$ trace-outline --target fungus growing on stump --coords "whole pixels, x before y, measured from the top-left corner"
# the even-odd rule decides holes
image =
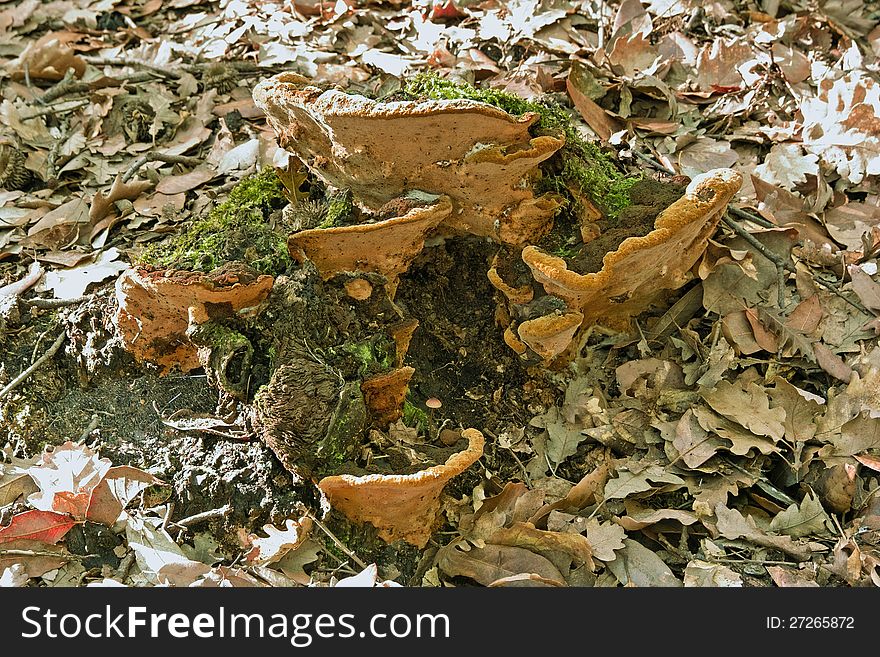
[[[540,175],[538,166],[564,145],[564,137],[532,136],[529,131],[540,115],[530,112],[518,118],[485,103],[465,99],[379,102],[337,90],[324,91],[295,73],[282,73],[258,84],[253,94],[256,103],[266,114],[279,139],[279,145],[300,157],[328,185],[351,190],[356,202],[373,213],[389,202],[414,191],[450,196],[454,210],[443,220],[447,231],[487,236],[512,244],[529,243],[547,232],[562,200],[551,192],[537,197],[530,183]]]
[[[325,280],[329,279],[342,272],[374,272],[384,275],[388,280],[386,287],[391,297],[396,289],[398,276],[406,270],[411,262],[422,250],[426,235],[452,213],[452,205],[448,197],[442,196],[433,203],[412,209],[404,215],[373,223],[335,227],[307,229],[290,235],[288,245],[292,258],[301,261],[306,257],[313,262]]]
[[[468,446],[465,450],[452,455],[444,464],[434,466],[410,475],[384,475],[378,474],[362,476],[340,475],[326,477],[319,482],[318,486],[327,497],[331,506],[355,522],[368,522],[377,528],[380,538],[390,543],[400,539],[421,548],[426,545],[437,524],[441,504],[440,497],[445,486],[451,479],[465,470],[482,456],[484,441],[482,433],[474,429],[465,429],[461,435],[468,440]]]
[[[272,289],[273,277],[258,274],[242,263],[230,262],[207,274],[197,272],[156,269],[142,266],[128,269],[118,278],[115,289],[118,307],[114,320],[126,347],[138,361],[147,361],[159,366],[163,375],[176,366],[184,373],[207,364],[200,359],[199,346],[192,341],[187,333],[191,326],[213,321],[253,315]]]
[[[530,269],[536,282],[540,283],[546,293],[564,300],[569,310],[583,314],[580,331],[599,324],[615,329],[628,330],[632,319],[659,300],[664,293],[681,287],[692,278],[691,269],[705,250],[731,198],[741,185],[742,176],[732,169],[717,169],[695,177],[685,194],[657,216],[653,230],[643,236],[625,238],[616,250],[605,253],[601,271],[582,274],[572,271],[564,258],[547,253],[532,244],[522,250],[522,259]],[[528,344],[522,329],[532,332],[525,321],[519,328],[519,339]]]

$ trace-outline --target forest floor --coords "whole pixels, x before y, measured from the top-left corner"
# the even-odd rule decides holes
[[[799,1],[579,0],[256,1],[252,0],[14,0],[0,8],[0,586],[334,586],[344,579],[365,586],[880,586],[880,296],[877,265],[880,248],[880,5],[856,0]],[[377,97],[392,95],[425,69],[454,80],[560,104],[582,136],[600,145],[622,173],[685,181],[716,168],[733,168],[744,180],[688,283],[659,300],[624,332],[598,328],[583,336],[569,363],[552,368],[518,356],[502,339],[496,290],[485,275],[500,246],[475,236],[431,240],[400,279],[393,304],[418,321],[404,364],[413,367],[403,421],[370,430],[357,463],[408,460],[411,471],[463,448],[462,429],[477,429],[486,439],[481,458],[447,484],[426,545],[382,540],[376,529],[331,509],[311,479],[289,472],[252,424],[255,394],[270,381],[288,304],[310,276],[307,264],[290,262],[247,334],[255,349],[246,391],[232,398],[202,369],[166,371],[127,352],[117,326],[117,281],[150,247],[183,232],[224,203],[238,183],[286,159],[252,94],[258,82],[285,70],[305,75],[316,85]],[[366,329],[369,318],[329,282],[320,282],[323,321]],[[286,239],[281,206],[266,212],[266,224]]]

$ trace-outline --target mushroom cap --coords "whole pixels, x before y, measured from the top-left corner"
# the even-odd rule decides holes
[[[191,321],[200,324],[207,321],[256,311],[259,304],[267,298],[274,282],[273,276],[258,274],[242,263],[230,262],[209,273],[172,270],[155,270],[148,267],[134,267],[124,271],[117,280],[115,290],[118,306],[114,319],[126,348],[139,361],[148,361],[159,365],[164,375],[176,365],[184,373],[201,366],[197,348],[185,334]]]
[[[373,289],[370,282],[360,278],[356,278],[345,282],[344,286],[347,294],[352,298],[356,300],[367,300],[372,294]]]
[[[532,301],[534,294],[534,290],[531,284],[526,285],[516,288],[507,284],[499,274],[497,270],[497,255],[487,273],[487,276],[491,284],[498,290],[502,292],[509,303],[517,305],[523,305]]]
[[[527,345],[547,362],[557,357],[567,349],[584,318],[583,314],[579,312],[568,312],[561,315],[549,315],[526,321],[518,325],[517,332],[520,340]]]
[[[365,403],[371,415],[380,426],[386,426],[400,418],[403,413],[403,406],[407,391],[408,384],[415,371],[412,367],[406,366],[364,380],[361,385]]]
[[[503,336],[505,342],[513,351],[519,355],[526,353],[527,349],[527,345],[522,342],[516,334],[512,327],[508,326],[505,330]]]
[[[401,539],[420,548],[426,545],[434,529],[440,510],[440,496],[447,482],[477,461],[483,454],[484,439],[482,433],[474,429],[466,429],[461,433],[469,442],[467,449],[452,455],[444,464],[434,466],[410,475],[370,475],[358,477],[350,475],[337,475],[324,478],[317,484],[332,506],[354,522],[369,522],[379,530],[378,535],[388,543]]]
[[[488,104],[468,99],[381,102],[336,90],[323,91],[301,75],[283,73],[258,83],[252,95],[278,136],[279,144],[302,158],[327,184],[351,190],[357,201],[372,211],[413,189],[451,196],[456,210],[445,223],[448,230],[493,237],[513,243],[523,243],[540,236],[548,229],[560,201],[552,193],[536,199],[530,185],[522,183],[533,178],[539,165],[564,145],[564,139],[550,136],[531,137],[529,129],[539,117],[533,112],[516,117]]]
[[[694,178],[683,196],[663,211],[655,221],[655,228],[645,236],[626,238],[615,251],[605,254],[601,271],[582,275],[569,270],[564,259],[546,253],[531,245],[523,249],[522,258],[546,292],[564,299],[570,308],[582,311],[585,316],[584,327],[600,322],[613,326],[625,325],[634,316],[646,309],[665,290],[677,289],[690,279],[690,270],[704,251],[729,201],[742,184],[742,175],[733,169],[716,169]]]
[[[303,230],[288,237],[288,248],[294,258],[300,259],[304,256],[313,262],[325,281],[343,271],[377,272],[387,277],[389,294],[393,294],[398,276],[406,270],[411,262],[422,250],[426,235],[452,213],[452,204],[448,197],[443,196],[433,205],[413,208],[403,216],[368,224]]]

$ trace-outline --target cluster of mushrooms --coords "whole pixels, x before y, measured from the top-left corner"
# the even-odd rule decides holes
[[[275,131],[279,145],[297,157],[326,185],[350,191],[354,201],[370,220],[352,225],[304,228],[288,237],[288,250],[296,262],[311,262],[325,281],[342,280],[348,297],[362,302],[375,293],[377,274],[389,299],[393,299],[400,279],[431,238],[475,235],[494,240],[523,261],[532,275],[529,284],[505,280],[500,262],[493,263],[486,274],[498,293],[501,337],[516,353],[538,358],[545,366],[560,367],[572,358],[582,337],[596,324],[623,329],[663,293],[684,286],[741,181],[740,173],[720,168],[694,178],[681,198],[658,215],[651,233],[630,238],[605,256],[600,272],[581,274],[570,270],[563,258],[543,251],[535,244],[550,231],[562,200],[554,193],[535,194],[534,183],[540,165],[564,146],[564,136],[532,136],[529,129],[540,117],[531,113],[516,117],[488,104],[466,99],[380,102],[338,90],[322,90],[300,75],[284,72],[260,83],[252,95]],[[199,327],[209,320],[257,313],[273,287],[273,277],[255,275],[232,264],[208,274],[154,271],[133,266],[117,282],[117,325],[128,348],[140,359],[158,364],[165,372],[176,366],[185,371],[208,364],[210,358],[250,357],[247,345],[236,344],[221,352],[200,339]],[[385,541],[403,540],[424,547],[437,524],[442,490],[448,481],[481,458],[484,440],[480,431],[470,427],[461,433],[468,446],[441,464],[407,475],[328,475],[317,482],[332,506],[354,521],[373,523]],[[383,425],[399,417],[413,368],[402,365],[415,322],[403,323],[396,330],[397,358],[391,371],[360,384],[369,413]],[[521,310],[537,296],[552,295],[565,303],[536,318]],[[291,456],[277,448],[270,436],[266,442],[292,470]],[[242,382],[220,381],[233,390]]]

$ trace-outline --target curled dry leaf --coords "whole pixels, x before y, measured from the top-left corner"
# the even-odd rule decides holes
[[[85,446],[69,441],[49,452],[44,453],[39,464],[29,468],[27,472],[37,484],[40,490],[29,497],[28,501],[34,508],[45,511],[57,511],[70,514],[78,518],[85,518],[92,493],[113,465],[109,459],[101,458],[97,453]]]
[[[39,39],[28,43],[19,57],[7,65],[7,70],[13,79],[20,81],[24,80],[26,70],[28,78],[56,81],[61,80],[70,68],[77,78],[82,77],[86,69],[86,62],[73,51],[56,33],[50,32]]]
[[[326,477],[319,482],[318,486],[327,497],[331,505],[355,522],[369,522],[379,529],[379,536],[388,543],[401,539],[418,547],[424,547],[434,529],[440,509],[440,495],[448,481],[465,470],[482,456],[484,441],[482,433],[474,429],[466,429],[461,433],[469,441],[468,448],[451,456],[443,465],[437,465],[410,475],[368,475],[360,477],[349,475],[338,475]]]
[[[547,558],[522,547],[488,544],[483,547],[472,547],[468,552],[458,548],[459,543],[451,543],[441,549],[438,555],[438,564],[447,575],[468,577],[486,586],[498,585],[503,581],[508,585],[531,586],[565,586],[565,579],[557,567]]]
[[[287,519],[285,523],[285,528],[280,530],[272,525],[264,525],[263,530],[269,535],[265,538],[253,537],[253,549],[247,556],[247,560],[252,563],[263,564],[273,563],[281,559],[289,552],[298,548],[308,537],[314,523],[308,516],[299,520]]]

